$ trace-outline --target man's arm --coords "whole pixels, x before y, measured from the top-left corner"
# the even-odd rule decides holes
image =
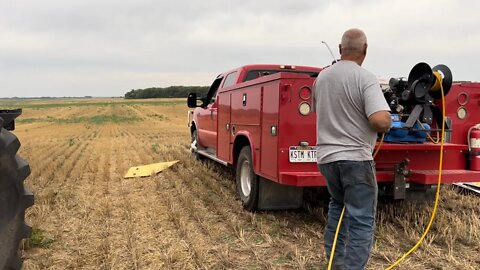
[[[392,124],[392,121],[390,112],[386,111],[379,111],[372,114],[368,117],[369,122],[372,129],[379,133],[388,132]]]

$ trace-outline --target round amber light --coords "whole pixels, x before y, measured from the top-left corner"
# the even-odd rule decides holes
[[[304,115],[304,116],[309,114],[311,110],[311,105],[306,102],[304,102],[300,104],[299,109],[300,114]]]
[[[465,107],[461,106],[463,107],[460,107],[457,111],[457,117],[462,120],[464,120],[465,119],[467,115],[467,111]]]

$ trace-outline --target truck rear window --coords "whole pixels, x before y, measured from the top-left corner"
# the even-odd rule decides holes
[[[244,82],[247,81],[255,79],[260,77],[274,74],[280,72],[287,72],[296,73],[307,74],[311,77],[317,77],[319,72],[311,71],[291,70],[281,69],[277,69],[279,70],[251,70],[247,72],[247,74],[244,79]]]

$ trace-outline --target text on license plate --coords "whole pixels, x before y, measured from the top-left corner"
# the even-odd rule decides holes
[[[316,156],[316,151],[314,147],[301,147],[303,148],[295,147],[290,147],[289,150],[289,161],[292,162],[315,162],[317,161]]]

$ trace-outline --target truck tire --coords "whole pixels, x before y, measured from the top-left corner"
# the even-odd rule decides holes
[[[33,205],[33,194],[24,187],[24,180],[30,173],[30,168],[27,162],[17,156],[17,152],[20,146],[20,143],[17,137],[2,127],[3,119],[0,117],[0,214],[0,270],[20,269],[22,266],[22,261],[19,252],[19,244],[21,239],[29,237],[31,232],[31,227],[26,224],[24,219],[25,215],[25,209]]]
[[[236,188],[243,205],[244,209],[249,211],[253,211],[257,210],[258,204],[258,199],[259,177],[255,173],[253,168],[253,164],[251,151],[250,146],[246,146],[241,149],[239,156],[236,168]]]
[[[202,158],[203,156],[198,153],[199,143],[198,137],[198,133],[196,129],[195,128],[192,132],[191,137],[191,149],[192,157],[197,160],[202,160]]]

